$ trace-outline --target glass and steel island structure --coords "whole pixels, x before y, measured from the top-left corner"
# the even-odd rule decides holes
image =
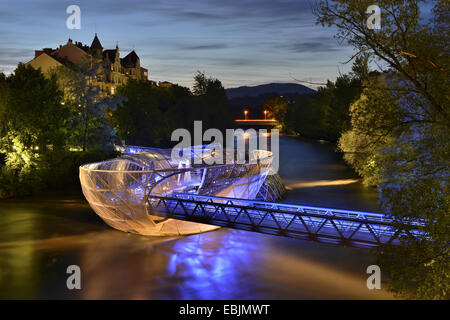
[[[110,226],[121,231],[154,236],[175,236],[192,234],[209,231],[220,228],[216,226],[162,217],[152,210],[152,196],[168,196],[185,194],[214,196],[228,198],[270,201],[278,200],[283,196],[285,189],[280,177],[272,169],[272,152],[263,150],[247,151],[240,159],[237,150],[220,149],[223,155],[221,164],[212,163],[211,159],[216,156],[217,147],[208,146],[197,146],[175,150],[179,154],[189,154],[188,158],[173,157],[174,149],[164,149],[129,146],[123,148],[121,157],[101,162],[87,164],[80,167],[80,180],[83,193],[93,210]]]

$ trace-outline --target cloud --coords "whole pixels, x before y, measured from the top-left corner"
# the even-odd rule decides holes
[[[198,69],[217,75],[233,84],[256,82],[261,83],[283,79],[291,72],[300,72],[306,75],[335,78],[337,62],[348,59],[348,47],[340,47],[332,37],[334,31],[315,25],[315,18],[311,11],[311,3],[317,0],[196,0],[188,3],[184,0],[98,0],[94,1],[78,0],[82,15],[81,30],[69,30],[64,26],[67,15],[65,9],[72,2],[56,0],[42,0],[38,2],[30,0],[4,0],[0,13],[0,70],[12,71],[19,61],[29,61],[33,56],[34,50],[46,47],[56,47],[66,42],[68,38],[90,44],[96,31],[104,47],[113,48],[118,40],[122,57],[134,48],[141,58],[141,64],[149,69],[152,78],[152,70],[161,70],[159,77],[164,78],[166,73],[172,80],[192,78],[192,72]]]
[[[33,57],[34,52],[29,49],[17,48],[2,48],[0,51],[0,72],[8,73],[14,70],[19,62],[25,63],[31,60]]]
[[[224,44],[205,44],[203,45],[196,45],[184,46],[180,46],[180,49],[185,50],[211,50],[224,49],[229,47],[228,45]]]
[[[310,53],[317,53],[324,52],[339,51],[344,49],[344,46],[340,45],[333,39],[324,39],[319,38],[315,39],[311,39],[291,44],[284,46],[294,52],[298,52],[301,53],[305,52]]]

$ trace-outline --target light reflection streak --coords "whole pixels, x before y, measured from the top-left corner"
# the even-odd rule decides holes
[[[340,179],[336,180],[323,180],[309,181],[305,181],[293,183],[287,183],[285,187],[293,189],[300,188],[309,188],[316,187],[331,186],[335,186],[346,185],[356,183],[360,181],[361,180],[355,179]]]

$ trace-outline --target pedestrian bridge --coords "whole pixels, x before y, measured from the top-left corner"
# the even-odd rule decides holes
[[[239,128],[248,129],[248,128],[271,129],[276,128],[279,124],[279,122],[275,119],[236,119],[235,122],[235,127]]]
[[[279,124],[277,120],[275,119],[236,119],[235,122],[236,124],[243,125],[247,125],[266,126],[275,126]]]
[[[305,206],[278,202],[283,196],[285,189],[280,177],[271,170],[272,153],[264,150],[255,150],[245,156],[250,160],[243,163],[234,160],[238,154],[235,150],[222,150],[210,145],[177,150],[190,153],[190,158],[174,158],[171,150],[128,146],[121,157],[101,162],[80,166],[80,180],[83,192],[93,210],[109,225],[119,230],[150,236],[178,236],[214,230],[221,226],[295,238],[356,246],[366,246],[395,245],[400,244],[403,236],[422,237],[421,229],[424,221],[405,221],[399,222],[385,214]],[[204,164],[219,151],[223,153],[227,161],[223,164]]]
[[[400,236],[421,236],[419,229],[424,224],[419,222],[397,223],[391,218],[383,214],[357,211],[333,209],[280,203],[190,194],[173,194],[169,196],[150,195],[148,199],[149,207],[152,213],[161,217],[178,219],[270,234],[308,240],[355,246],[376,246],[394,244],[400,244]]]

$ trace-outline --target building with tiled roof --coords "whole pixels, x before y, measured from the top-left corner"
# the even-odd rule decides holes
[[[140,59],[134,50],[123,58],[120,58],[119,48],[117,44],[115,49],[104,49],[96,33],[91,46],[84,45],[80,42],[74,42],[70,38],[67,43],[56,49],[48,48],[35,51],[35,57],[27,64],[37,69],[41,68],[42,72],[47,73],[56,67],[65,66],[75,70],[77,65],[81,65],[85,62],[92,61],[100,66],[97,78],[97,83],[101,90],[107,94],[114,94],[119,85],[126,83],[127,79],[131,78],[139,80],[148,80],[148,70],[140,66]]]

